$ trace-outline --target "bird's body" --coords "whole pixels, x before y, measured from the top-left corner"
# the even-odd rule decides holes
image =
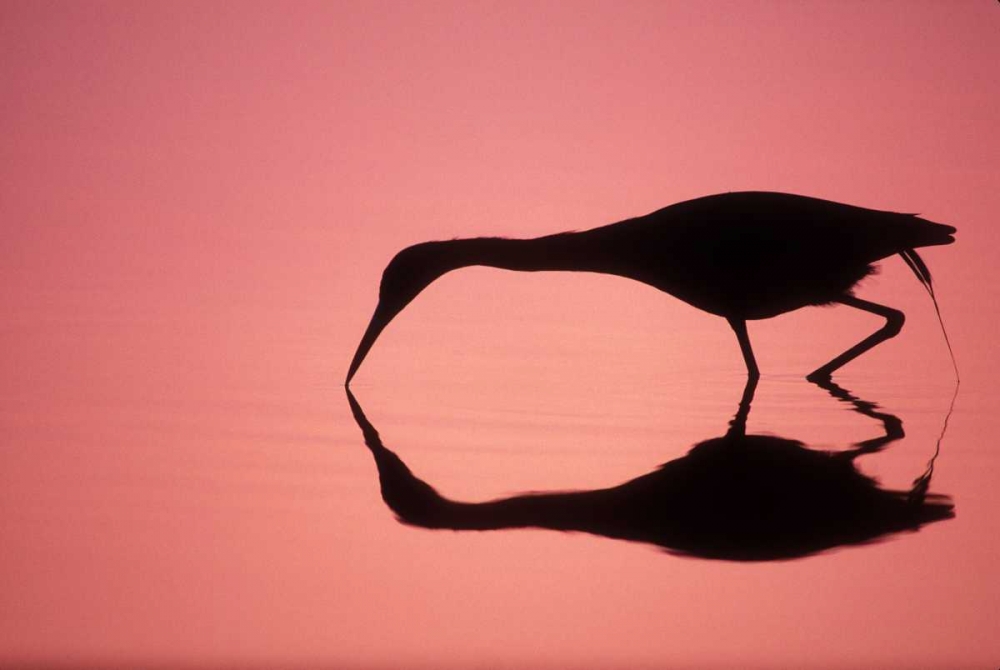
[[[707,312],[727,318],[748,320],[769,318],[805,306],[833,303],[873,270],[873,262],[916,247],[951,243],[954,229],[909,215],[861,208],[803,196],[764,192],[741,192],[709,196],[672,205],[644,216],[580,233],[581,246],[602,250],[611,272],[647,283]]]
[[[382,282],[379,305],[351,366],[348,381],[384,326],[429,283],[448,271],[473,264],[523,271],[553,270],[595,272],[618,275],[649,284],[704,311],[726,318],[736,331],[751,377],[758,374],[745,328],[746,321],[773,317],[805,306],[840,302],[885,316],[888,322],[885,328],[814,373],[824,376],[899,331],[903,313],[853,297],[852,291],[857,282],[875,270],[873,263],[899,253],[930,291],[930,275],[915,248],[953,243],[954,228],[905,214],[869,209],[804,196],[767,192],[739,192],[708,196],[675,204],[645,215],[585,231],[564,233],[531,239],[477,238],[418,244],[401,251],[386,268]]]

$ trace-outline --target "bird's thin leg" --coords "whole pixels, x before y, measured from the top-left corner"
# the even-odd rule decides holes
[[[886,323],[882,328],[808,375],[807,379],[813,382],[828,379],[834,371],[871,349],[880,343],[893,337],[901,331],[905,318],[904,313],[896,309],[868,301],[850,295],[846,295],[837,300],[842,304],[873,313],[886,318]]]
[[[751,346],[745,320],[728,319],[729,323],[737,336],[746,365],[749,379],[755,382],[759,379],[760,374]]]

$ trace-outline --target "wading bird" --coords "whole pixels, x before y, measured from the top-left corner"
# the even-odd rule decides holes
[[[700,309],[725,318],[735,332],[751,379],[760,377],[745,322],[769,318],[806,306],[839,303],[885,317],[885,326],[807,376],[813,380],[828,378],[835,370],[899,332],[905,319],[902,311],[855,297],[852,288],[873,271],[875,262],[899,253],[934,299],[930,272],[915,248],[953,243],[955,228],[907,214],[868,209],[804,196],[770,192],[735,192],[708,196],[675,204],[646,215],[586,231],[561,233],[532,239],[476,238],[420,243],[399,251],[384,270],[377,307],[350,365],[345,384],[350,382],[380,333],[394,317],[434,280],[451,270],[476,265],[520,271],[577,271],[618,275],[646,283]]]

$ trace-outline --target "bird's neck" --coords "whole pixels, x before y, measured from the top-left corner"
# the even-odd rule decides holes
[[[469,266],[485,266],[517,271],[581,271],[604,272],[601,249],[589,244],[582,233],[561,233],[543,237],[528,239],[484,238],[458,239],[443,243],[448,246],[448,256],[455,265],[451,269]]]

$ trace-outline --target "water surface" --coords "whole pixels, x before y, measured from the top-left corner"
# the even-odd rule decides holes
[[[3,89],[0,193],[0,667],[221,668],[997,667],[1000,657],[998,390],[998,119],[996,3],[395,3],[390,11],[374,3],[7,3],[0,4],[0,79]],[[463,236],[530,237],[606,224],[694,197],[733,190],[777,190],[922,216],[958,227],[956,244],[925,251],[964,380],[925,494],[950,498],[955,514],[912,531],[864,533],[782,561],[677,556],[630,497],[642,538],[565,515],[551,527],[458,531],[401,523],[384,498],[375,456],[350,408],[341,380],[374,307],[382,268],[406,244]],[[519,495],[608,489],[652,474],[659,501],[675,494],[656,474],[663,463],[688,464],[692,446],[726,435],[743,394],[744,364],[729,325],[645,286],[611,277],[467,269],[436,281],[384,332],[351,386],[361,408],[399,464],[468,514],[480,503]],[[763,375],[744,429],[799,464],[891,435],[881,450],[854,458],[857,473],[904,495],[928,471],[954,391],[954,375],[929,298],[900,259],[889,259],[857,294],[906,312],[903,334],[845,367],[836,379],[869,413],[803,380],[806,374],[879,327],[879,318],[846,308],[806,309],[749,327]],[[796,479],[749,466],[763,480],[761,500],[828,470],[810,466]],[[689,504],[687,530],[724,527],[726,519]],[[708,458],[685,482],[717,479],[728,461]],[[865,481],[850,475],[847,488],[884,501]],[[716,510],[715,486],[690,491]]]
[[[382,498],[378,473],[339,380],[352,351],[345,345],[340,362],[325,360],[332,348],[305,329],[274,329],[253,311],[235,309],[220,316],[165,322],[151,314],[47,319],[42,311],[25,310],[3,334],[10,360],[33,362],[8,376],[3,424],[3,640],[8,658],[44,663],[287,662],[333,666],[626,666],[755,664],[943,666],[961,658],[973,666],[990,656],[996,602],[995,485],[993,392],[973,377],[962,388],[930,480],[930,493],[950,496],[956,516],[870,544],[835,547],[797,560],[746,562],[676,556],[655,545],[584,532],[532,529],[454,532],[401,524]],[[609,308],[615,319],[567,327],[561,318],[527,323],[437,323],[435,298],[380,342],[352,388],[385,444],[418,476],[453,501],[480,502],[525,493],[611,488],[685,456],[694,444],[726,434],[740,401],[744,376],[738,350],[724,323],[705,320],[704,332],[663,335],[626,320],[627,309]],[[855,462],[884,489],[908,490],[932,459],[954,389],[939,332],[910,334],[924,342],[932,373],[906,362],[907,345],[875,354],[839,379],[845,391],[876,406],[868,416],[790,371],[764,375],[747,420],[746,433],[798,440],[814,450],[843,451],[886,434],[882,411],[900,419],[906,435]],[[789,346],[763,365],[786,369],[830,352],[815,344]],[[678,360],[674,346],[701,339],[718,355]],[[303,308],[291,316],[322,328],[330,314]],[[337,340],[348,343],[360,330],[344,328]],[[828,310],[789,319],[827,319]]]

